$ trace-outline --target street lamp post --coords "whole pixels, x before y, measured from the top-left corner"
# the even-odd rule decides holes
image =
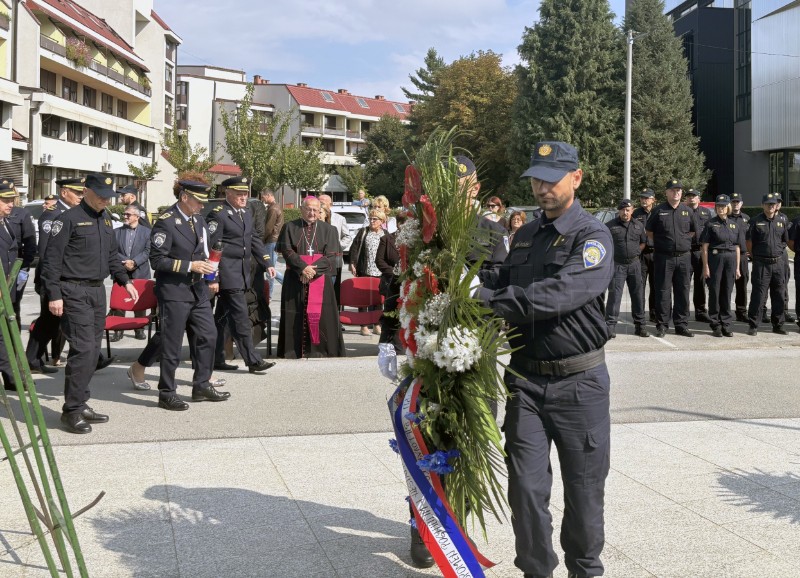
[[[625,120],[624,137],[624,186],[623,199],[631,199],[631,119],[632,97],[632,73],[634,32],[628,29],[627,36],[627,55],[626,78]]]

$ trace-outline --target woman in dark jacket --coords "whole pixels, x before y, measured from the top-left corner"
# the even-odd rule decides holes
[[[386,216],[384,212],[378,209],[372,209],[369,213],[369,225],[359,230],[354,239],[349,252],[350,272],[357,277],[371,276],[376,277],[382,277],[381,272],[377,266],[375,261],[380,240],[389,234],[382,227],[386,220]],[[361,334],[368,337],[372,332],[370,326],[362,326]],[[381,333],[381,325],[376,325],[373,331],[377,334]]]
[[[399,339],[400,322],[398,317],[392,313],[396,312],[400,289],[399,278],[395,271],[401,260],[395,243],[397,233],[396,231],[381,238],[375,261],[382,274],[380,287],[381,293],[384,297],[384,314],[381,318],[382,333],[379,342],[393,344],[397,352],[403,353],[403,349]],[[398,226],[406,220],[405,214],[397,215]]]

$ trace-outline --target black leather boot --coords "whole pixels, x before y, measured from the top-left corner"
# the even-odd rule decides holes
[[[413,565],[418,568],[430,568],[436,563],[425,545],[417,529],[411,526],[411,541],[409,553],[412,560]]]

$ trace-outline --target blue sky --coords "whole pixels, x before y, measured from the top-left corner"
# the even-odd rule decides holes
[[[503,55],[504,63],[511,65],[518,63],[517,49],[524,29],[538,19],[538,0],[404,0],[392,2],[377,0],[270,0],[263,2],[248,0],[190,0],[186,2],[155,0],[154,9],[184,41],[179,50],[179,64],[207,64],[246,71],[249,80],[256,73],[274,83],[306,83],[310,86],[335,90],[344,88],[357,95],[373,96],[379,94],[391,99],[404,100],[400,86],[410,87],[408,75],[421,66],[427,49],[432,46],[449,62],[474,51],[490,49]],[[625,0],[611,0],[612,10],[619,16],[624,12]]]

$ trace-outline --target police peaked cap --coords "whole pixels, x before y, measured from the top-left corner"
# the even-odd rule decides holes
[[[247,177],[238,176],[229,178],[222,182],[220,186],[224,188],[229,189],[240,191],[249,191],[249,181]]]
[[[101,173],[91,173],[85,176],[85,188],[91,189],[94,193],[103,198],[110,198],[115,196],[116,194],[113,187],[113,180],[111,176]]]
[[[190,194],[197,199],[204,202],[208,200],[209,193],[211,186],[202,182],[187,180],[180,180],[178,183],[182,190]]]
[[[138,197],[138,190],[136,186],[132,184],[128,184],[117,190],[117,195],[132,194]]]
[[[59,188],[67,188],[78,192],[82,192],[85,186],[85,178],[81,177],[79,178],[68,178],[54,181]]]
[[[5,199],[10,198],[15,198],[19,196],[15,188],[14,183],[11,179],[1,178],[0,181],[0,197]]]

